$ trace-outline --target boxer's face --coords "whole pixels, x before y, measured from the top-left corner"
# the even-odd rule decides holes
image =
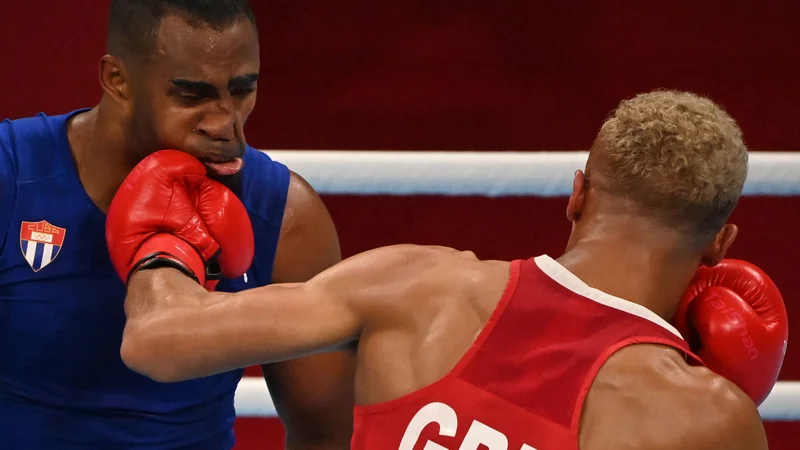
[[[256,30],[245,17],[222,30],[215,30],[205,25],[188,23],[177,15],[163,18],[157,34],[154,54],[139,70],[140,77],[133,87],[135,93],[131,108],[131,126],[138,137],[149,136],[146,153],[166,148],[183,150],[204,161],[221,163],[228,162],[242,155],[245,149],[244,124],[255,106],[259,64],[259,50]]]

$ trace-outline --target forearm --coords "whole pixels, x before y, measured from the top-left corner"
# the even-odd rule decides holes
[[[191,307],[211,304],[215,301],[217,296],[210,294],[196,282],[177,270],[168,268],[152,270],[143,270],[132,275],[129,282],[125,304],[125,311],[128,322],[134,322],[152,314],[162,312],[167,309],[178,307]]]
[[[209,293],[179,272],[171,269],[157,269],[137,273],[129,285],[130,313],[123,337],[122,356],[129,368],[159,381],[179,381],[207,376],[252,365],[299,357],[328,349],[350,341],[356,337],[359,329],[357,318],[339,303],[324,301],[298,284],[280,284],[251,289],[237,293]]]
[[[212,366],[197,363],[209,358],[199,357],[204,341],[199,334],[213,332],[213,329],[204,329],[205,309],[219,300],[220,294],[212,294],[177,270],[165,268],[137,272],[131,277],[125,302],[126,322],[121,349],[122,359],[130,369],[159,381],[169,382],[200,377],[212,374],[214,361],[209,361]]]

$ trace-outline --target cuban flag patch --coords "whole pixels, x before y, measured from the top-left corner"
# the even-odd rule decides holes
[[[27,222],[23,221],[21,225],[20,238],[21,251],[25,259],[33,270],[36,273],[51,263],[58,255],[63,245],[66,233],[66,229],[55,226],[46,221],[32,222]]]

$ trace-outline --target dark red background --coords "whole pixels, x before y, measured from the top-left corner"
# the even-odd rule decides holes
[[[259,103],[247,129],[250,143],[260,148],[303,149],[570,150],[587,148],[603,119],[621,98],[658,87],[685,89],[705,94],[724,105],[738,121],[752,150],[800,150],[800,83],[799,6],[789,1],[758,5],[747,2],[590,2],[478,1],[269,0],[252,2],[261,27],[262,71]],[[513,258],[560,251],[570,228],[563,215],[564,199],[513,198],[507,199],[463,198],[324,197],[338,225],[345,255],[381,245],[400,242],[433,243],[472,249],[485,258]],[[57,114],[98,101],[97,62],[103,52],[106,2],[29,0],[4,3],[0,27],[0,117],[17,117],[44,111]],[[733,218],[742,228],[731,255],[751,260],[769,272],[783,291],[790,314],[790,328],[800,325],[800,284],[795,278],[800,202],[797,198],[745,198]],[[239,419],[239,448],[278,448],[282,433],[278,420]],[[800,440],[800,424],[767,423],[772,449],[794,449]],[[800,353],[791,342],[781,379],[800,379]]]

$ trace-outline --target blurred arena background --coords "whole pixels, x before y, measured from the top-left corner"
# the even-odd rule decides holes
[[[264,149],[550,151],[587,149],[606,114],[622,99],[658,87],[688,90],[707,95],[725,107],[740,124],[752,151],[800,151],[800,3],[794,2],[590,2],[480,1],[252,0],[260,28],[262,63],[259,101],[246,129],[251,145]],[[403,242],[443,244],[473,250],[483,258],[517,258],[561,251],[570,228],[564,216],[565,198],[514,197],[510,198],[462,197],[324,196],[339,231],[345,257],[381,245]],[[3,2],[0,17],[0,117],[20,117],[43,111],[56,114],[95,104],[100,95],[97,79],[98,59],[103,54],[107,0],[75,0],[68,2],[31,0]],[[800,322],[797,252],[800,248],[800,199],[795,197],[745,197],[733,217],[742,230],[729,256],[748,259],[766,269],[782,290],[790,316],[790,337]],[[237,449],[281,449],[282,429],[276,418],[239,418]],[[771,449],[798,449],[800,422],[767,422]],[[791,338],[781,380],[800,380],[800,353]],[[260,369],[250,369],[247,376],[260,377]]]

